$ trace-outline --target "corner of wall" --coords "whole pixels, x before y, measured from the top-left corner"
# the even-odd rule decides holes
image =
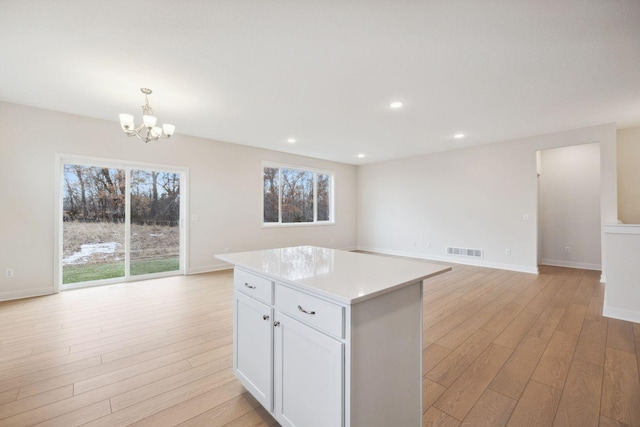
[[[52,287],[42,287],[40,288],[33,288],[25,290],[15,291],[0,292],[0,301],[6,301],[18,299],[28,298],[41,296],[54,294],[56,290]]]

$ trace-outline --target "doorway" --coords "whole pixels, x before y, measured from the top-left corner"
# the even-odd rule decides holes
[[[186,270],[186,233],[184,229],[186,206],[186,170],[169,166],[126,163],[99,159],[60,157],[58,170],[59,208],[59,217],[56,278],[59,289],[69,289],[157,277],[183,274]]]
[[[600,227],[601,223],[600,182],[600,143],[585,144],[545,150],[536,152],[538,180],[538,264],[596,270],[601,270],[601,236]]]

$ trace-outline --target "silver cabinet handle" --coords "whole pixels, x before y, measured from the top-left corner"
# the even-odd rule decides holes
[[[280,324],[280,322],[279,321],[275,321],[274,323],[274,327],[278,327]]]
[[[317,313],[314,311],[308,311],[303,308],[299,305],[298,306],[298,310],[303,313],[311,315],[315,315]]]
[[[245,288],[246,287],[250,289],[255,289],[256,287],[245,282],[244,286],[245,284]]]
[[[269,318],[270,316],[265,314],[264,316],[263,314],[263,320],[269,320]]]

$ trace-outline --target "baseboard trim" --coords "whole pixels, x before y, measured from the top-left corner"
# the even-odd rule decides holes
[[[603,314],[604,316],[636,323],[640,323],[640,311],[635,311],[618,308],[610,307],[605,305],[603,309]]]
[[[459,257],[447,256],[437,256],[400,251],[396,251],[370,247],[358,246],[358,250],[373,252],[389,255],[403,256],[413,258],[451,263],[498,269],[533,274],[538,274],[538,268],[519,265],[488,262],[483,260],[463,259]]]
[[[190,275],[206,273],[227,270],[234,268],[231,264],[225,263],[221,263],[219,264],[212,265],[201,267],[191,268],[187,274]]]
[[[595,264],[575,262],[560,260],[556,260],[542,259],[541,262],[542,265],[562,267],[582,269],[600,271],[602,270],[600,264]]]
[[[13,291],[0,292],[0,301],[6,301],[20,299],[35,297],[54,294],[55,292],[54,287],[45,287],[39,288],[25,290]]]

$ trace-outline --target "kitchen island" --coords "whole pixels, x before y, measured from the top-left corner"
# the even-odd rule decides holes
[[[450,270],[447,266],[310,246],[285,248],[219,255],[215,257],[234,265],[234,372],[244,386],[284,427],[331,427],[422,426],[422,280]]]

